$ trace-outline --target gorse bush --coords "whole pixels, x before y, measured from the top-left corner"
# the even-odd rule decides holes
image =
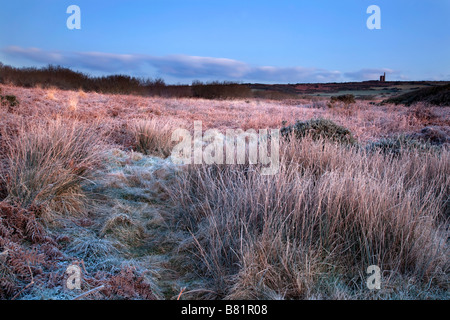
[[[19,105],[19,102],[16,96],[14,95],[0,95],[0,105],[2,106],[6,106],[8,107],[8,111],[10,112],[14,109],[13,108]],[[2,92],[0,88],[0,93]]]
[[[19,105],[19,101],[17,100],[16,96],[12,95],[8,95],[4,96],[0,96],[1,102],[2,105],[5,106],[15,107],[15,106]]]
[[[351,132],[347,128],[337,125],[333,121],[324,119],[314,119],[306,121],[299,121],[292,125],[284,127],[280,130],[281,135],[289,139],[293,136],[297,139],[301,139],[306,136],[310,136],[314,139],[326,139],[344,144],[355,144],[356,141]]]
[[[405,152],[417,152],[426,153],[439,150],[436,146],[434,146],[428,142],[417,139],[412,138],[404,135],[394,137],[381,139],[381,140],[370,143],[366,146],[366,150],[370,152],[379,152],[383,154],[388,154],[398,156]]]
[[[350,94],[348,94],[346,95],[332,96],[330,99],[330,103],[332,104],[337,102],[341,102],[347,104],[347,105],[350,104],[356,103],[354,95]]]

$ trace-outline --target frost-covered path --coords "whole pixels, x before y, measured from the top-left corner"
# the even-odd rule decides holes
[[[154,292],[159,299],[171,299],[176,298],[182,287],[186,286],[182,279],[178,269],[180,256],[175,251],[178,244],[175,234],[170,230],[166,220],[170,217],[169,198],[166,188],[175,181],[176,177],[182,170],[180,166],[173,163],[170,158],[164,159],[133,152],[127,152],[117,149],[113,149],[108,153],[106,166],[99,174],[91,190],[98,201],[98,211],[94,216],[98,226],[97,232],[99,237],[114,244],[117,249],[114,255],[118,262],[132,265],[148,278]]]

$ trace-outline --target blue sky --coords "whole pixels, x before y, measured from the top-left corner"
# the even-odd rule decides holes
[[[386,72],[388,80],[450,80],[450,0],[271,0],[229,0],[225,1],[207,0],[69,0],[16,0],[1,2],[0,11],[0,62],[15,66],[44,66],[48,64],[58,64],[94,75],[121,74],[165,79],[169,83],[189,83],[193,80],[226,80],[269,83],[332,82],[378,79],[379,73]],[[67,7],[74,4],[81,8],[81,30],[70,30],[66,27]],[[374,4],[381,8],[381,30],[369,30],[366,26],[368,6]]]

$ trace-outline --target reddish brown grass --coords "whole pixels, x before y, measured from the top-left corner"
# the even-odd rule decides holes
[[[414,298],[447,298],[448,270],[448,239],[450,157],[448,147],[418,151],[405,149],[394,155],[365,151],[365,143],[394,135],[418,132],[425,126],[447,127],[450,119],[449,107],[427,108],[372,104],[368,101],[329,108],[322,101],[308,100],[270,101],[262,99],[220,101],[185,98],[162,98],[90,93],[0,85],[3,93],[16,96],[20,104],[14,108],[0,107],[0,264],[0,298],[22,297],[41,287],[58,288],[64,277],[64,269],[56,261],[68,264],[84,255],[90,259],[90,270],[84,274],[83,290],[97,289],[85,299],[125,298],[130,299],[154,299],[155,294],[142,271],[113,263],[105,270],[102,255],[113,260],[140,254],[143,261],[153,255],[148,246],[157,247],[169,257],[164,265],[175,270],[192,286],[183,291],[183,298],[222,298],[235,299],[286,298],[303,299]],[[280,172],[273,176],[260,176],[258,166],[190,166],[175,174],[167,168],[153,171],[136,163],[154,163],[151,157],[170,155],[172,129],[180,127],[192,130],[194,121],[201,120],[204,130],[280,128],[301,121],[318,118],[329,119],[349,129],[358,141],[358,146],[346,146],[305,138],[283,144]],[[133,153],[125,160],[116,161],[117,169],[109,175],[111,191],[99,189],[95,195],[86,193],[94,173],[104,174],[105,149],[113,147],[128,151],[132,149],[152,156]],[[365,288],[366,267],[372,264],[379,265],[383,272],[383,290],[373,293]],[[159,222],[143,223],[137,209],[154,205]],[[118,201],[108,198],[115,192],[119,195],[123,188],[120,201],[126,201],[130,216],[124,216]],[[60,229],[47,229],[56,217],[68,219]],[[152,223],[156,224],[164,239],[148,235]],[[167,185],[156,175],[167,173],[174,185]],[[126,170],[130,171],[128,184],[121,183]],[[128,239],[122,244],[112,241],[114,237]],[[86,206],[94,197],[100,204]],[[58,239],[57,232],[63,232],[65,240]],[[176,298],[180,291],[176,288],[171,295]],[[142,192],[141,197],[134,197],[133,192]],[[79,220],[79,213],[86,215],[85,220]]]

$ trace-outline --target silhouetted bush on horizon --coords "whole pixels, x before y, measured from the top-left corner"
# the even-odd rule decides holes
[[[82,90],[88,92],[94,91],[100,93],[125,94],[132,94],[146,96],[179,97],[192,97],[210,99],[245,98],[252,97],[252,91],[247,85],[231,82],[216,82],[203,83],[199,81],[195,81],[190,85],[167,85],[163,79],[138,78],[125,75],[113,75],[98,77],[93,77],[83,73],[60,66],[48,65],[47,67],[39,68],[31,67],[17,68],[5,65],[0,62],[0,83],[9,84],[28,88],[39,86],[45,88],[55,87],[64,90]]]
[[[215,81],[211,82],[204,83],[200,81],[193,81],[192,86],[192,91],[193,97],[208,99],[215,99],[238,98],[248,98],[253,96],[250,88],[246,85],[226,81],[222,82]]]

